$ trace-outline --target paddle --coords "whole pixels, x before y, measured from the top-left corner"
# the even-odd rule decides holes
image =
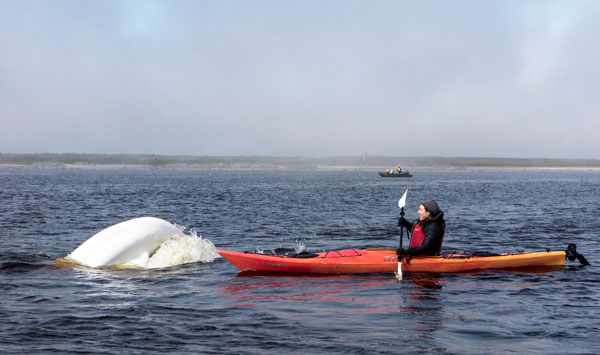
[[[401,208],[400,216],[403,217],[404,215],[404,207],[406,202],[406,198],[408,190],[407,189],[401,198],[398,203],[398,207]],[[398,271],[395,273],[396,277],[399,281],[402,280],[402,271],[401,267],[402,263],[402,255],[398,255]],[[404,226],[401,226],[400,241],[400,249],[402,249],[402,243],[404,231]]]

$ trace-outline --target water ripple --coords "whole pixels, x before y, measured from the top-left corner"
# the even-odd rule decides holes
[[[0,241],[3,249],[0,253],[0,345],[5,354],[68,352],[72,353],[292,353],[469,353],[598,353],[600,280],[595,271],[599,249],[597,241],[600,181],[598,173],[508,172],[486,173],[468,172],[420,173],[404,181],[387,181],[372,173],[298,172],[46,171],[8,171],[0,176]],[[435,198],[446,214],[448,228],[443,249],[449,251],[563,250],[572,241],[593,265],[583,268],[573,264],[565,267],[502,271],[497,270],[446,275],[407,275],[400,284],[391,274],[310,277],[246,276],[222,259],[151,270],[98,270],[58,266],[52,261],[67,254],[98,231],[129,218],[153,216],[196,230],[219,248],[238,250],[303,246],[312,251],[352,247],[398,247],[397,200],[408,189],[407,218],[415,218],[419,201]]]

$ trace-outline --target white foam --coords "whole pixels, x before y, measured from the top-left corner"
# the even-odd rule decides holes
[[[146,268],[161,268],[174,266],[187,263],[200,262],[206,263],[211,262],[220,257],[214,244],[210,241],[202,238],[192,231],[192,235],[176,236],[170,238],[163,242],[159,248],[150,258],[144,266]]]

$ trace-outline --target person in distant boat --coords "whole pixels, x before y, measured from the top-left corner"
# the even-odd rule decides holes
[[[432,255],[430,256],[440,255],[445,229],[444,213],[439,208],[437,204],[434,200],[427,200],[420,204],[418,212],[419,218],[415,222],[411,223],[401,216],[398,221],[399,227],[405,227],[410,231],[411,235],[410,244],[408,249],[397,249],[397,255]]]

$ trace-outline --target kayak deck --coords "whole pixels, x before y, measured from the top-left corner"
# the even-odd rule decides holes
[[[322,252],[310,257],[293,257],[282,255],[267,255],[248,252],[240,252],[224,250],[217,250],[220,255],[242,271],[261,271],[287,273],[316,274],[388,273],[396,271],[398,266],[398,258],[395,250],[387,249],[348,249]],[[559,266],[565,264],[566,252],[562,251],[547,252],[525,252],[498,254],[490,256],[474,256],[458,254],[450,254],[439,256],[405,256],[402,261],[402,270],[406,273],[452,273],[483,269],[493,269],[544,266]]]

